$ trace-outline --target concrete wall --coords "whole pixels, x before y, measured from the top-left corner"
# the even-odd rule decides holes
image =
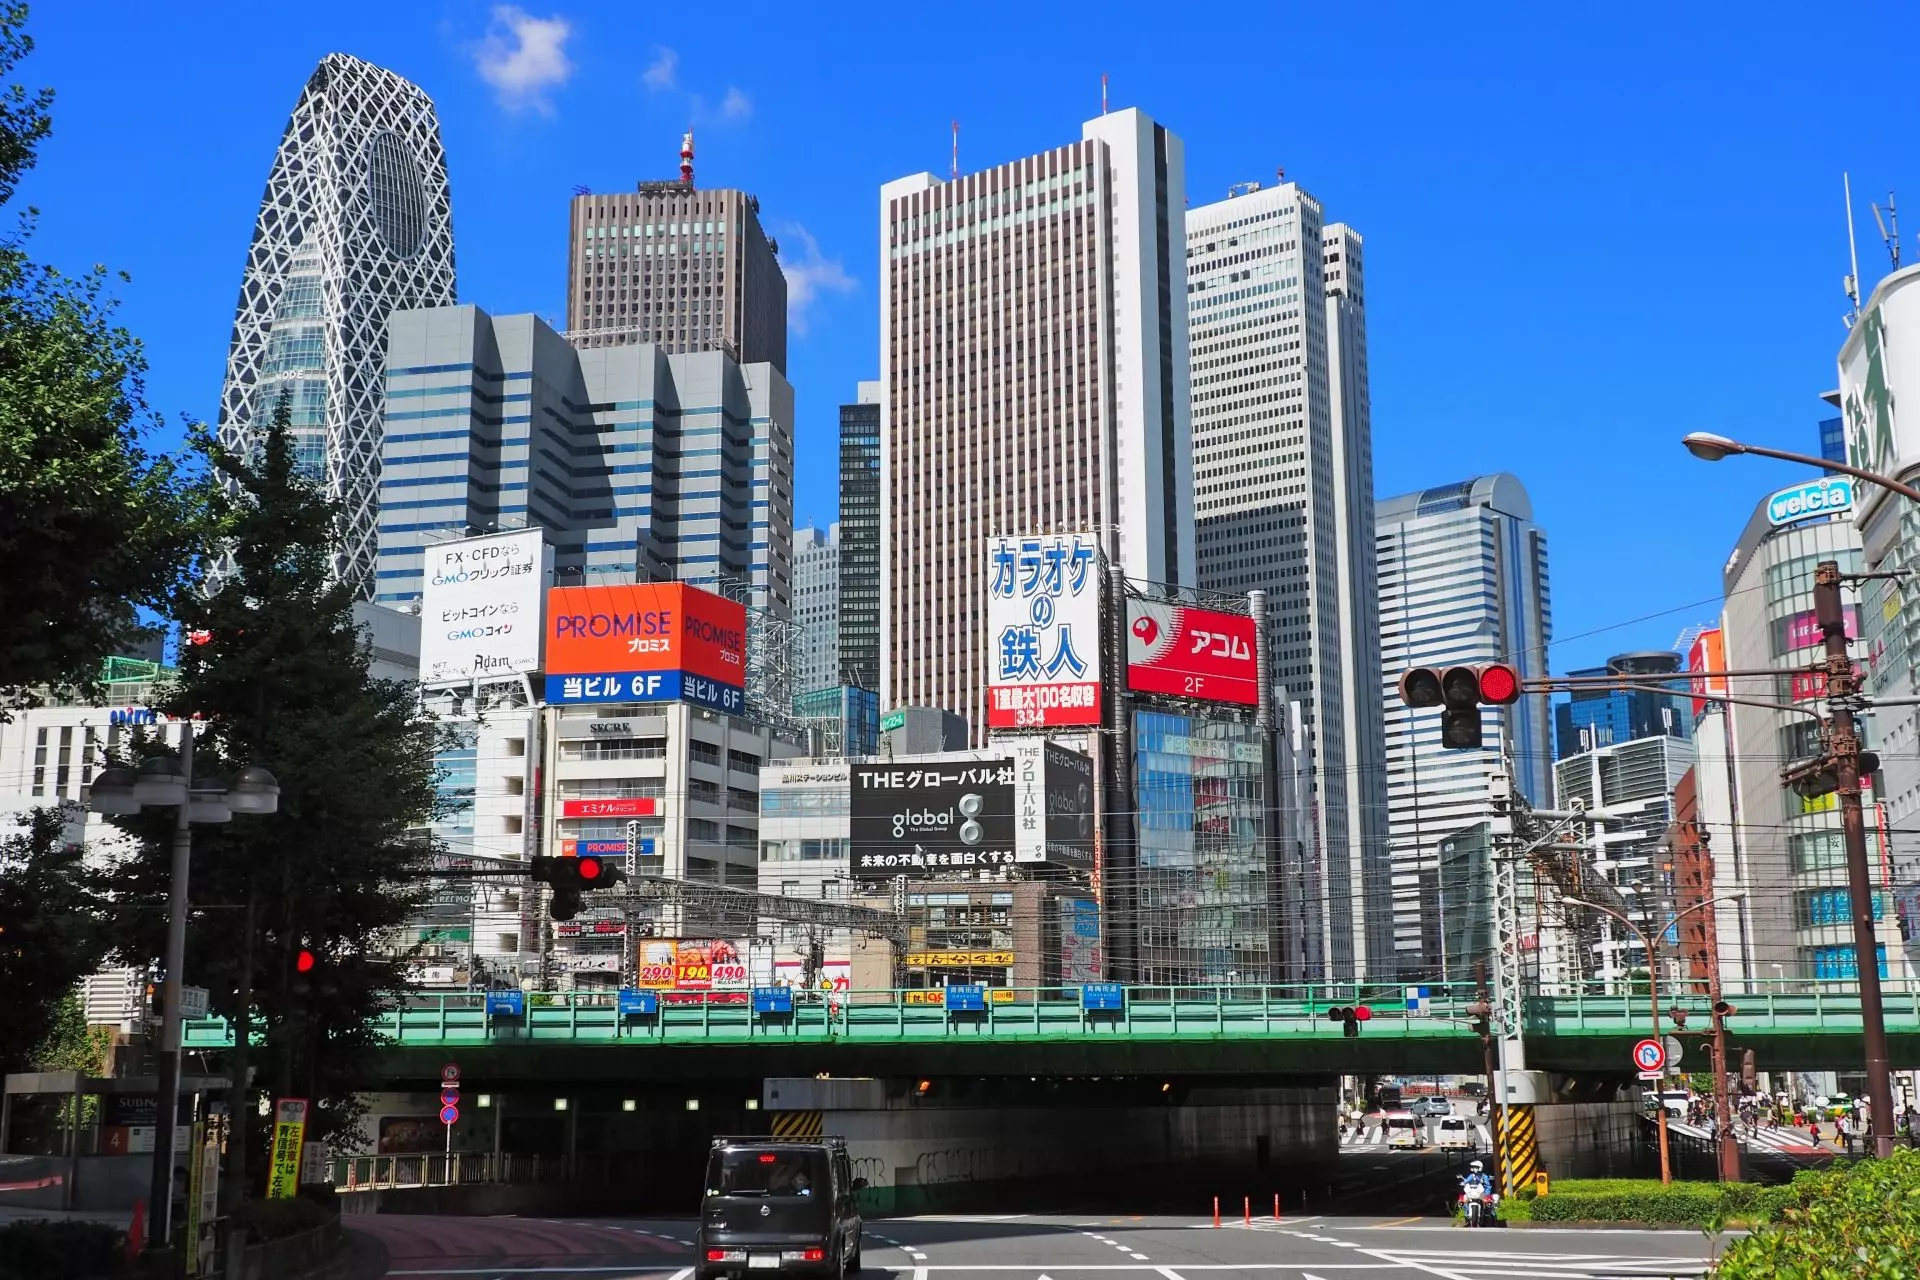
[[[1561,1103],[1536,1105],[1533,1112],[1539,1151],[1539,1167],[1546,1170],[1552,1178],[1632,1176],[1645,1171],[1638,1106],[1630,1101],[1597,1103]]]

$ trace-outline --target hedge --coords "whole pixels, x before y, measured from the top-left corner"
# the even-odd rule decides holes
[[[1785,1189],[1789,1199],[1777,1221],[1729,1247],[1715,1273],[1716,1280],[1910,1280],[1920,1269],[1920,1151],[1901,1149],[1888,1159],[1839,1164],[1830,1172],[1803,1172]]]
[[[116,1275],[128,1270],[125,1232],[108,1224],[78,1220],[64,1221],[29,1219],[0,1225],[0,1280],[81,1280]]]
[[[1500,1217],[1509,1221],[1562,1222],[1623,1222],[1704,1227],[1717,1221],[1724,1223],[1764,1222],[1773,1218],[1789,1200],[1790,1188],[1758,1186],[1750,1183],[1678,1182],[1666,1186],[1652,1179],[1569,1179],[1554,1183],[1548,1196],[1536,1198],[1508,1198],[1500,1206]]]

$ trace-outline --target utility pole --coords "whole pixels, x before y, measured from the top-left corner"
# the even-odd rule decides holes
[[[1706,905],[1714,901],[1714,876],[1708,834],[1692,819],[1674,825],[1676,878],[1683,899],[1676,908],[1683,913],[1698,912],[1698,920],[1686,930],[1696,944],[1685,958],[1697,968],[1694,976],[1704,981],[1710,1005],[1710,1042],[1715,1108],[1716,1150],[1720,1179],[1725,1183],[1742,1180],[1741,1161],[1727,1081],[1728,1066],[1725,1015],[1728,1008],[1722,1000],[1715,914]]]
[[[1867,856],[1860,773],[1861,751],[1853,709],[1858,692],[1846,633],[1839,564],[1825,559],[1815,566],[1814,600],[1816,619],[1825,640],[1826,691],[1829,707],[1827,746],[1840,804],[1848,873],[1849,905],[1853,920],[1869,1107],[1869,1130],[1876,1155],[1884,1160],[1893,1151],[1893,1100],[1874,914],[1877,895]]]

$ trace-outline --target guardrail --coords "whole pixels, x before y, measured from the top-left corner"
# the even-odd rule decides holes
[[[329,1164],[329,1178],[336,1192],[348,1193],[450,1186],[552,1184],[606,1179],[631,1167],[632,1156],[615,1153],[578,1153],[572,1156],[457,1152],[450,1154],[435,1153],[371,1155],[336,1158]]]
[[[756,1012],[746,991],[658,992],[651,1012],[624,1012],[611,992],[532,993],[517,1015],[490,1012],[485,992],[409,995],[379,1017],[375,1030],[399,1046],[542,1042],[662,1044],[739,1044],[769,1042],[928,1042],[985,1037],[1006,1042],[1111,1038],[1143,1040],[1282,1036],[1339,1039],[1345,1029],[1327,1017],[1328,1009],[1368,1006],[1364,1036],[1424,1040],[1470,1037],[1475,991],[1461,985],[1428,987],[1428,995],[1409,1000],[1407,988],[1362,984],[1316,984],[1296,986],[1127,986],[1119,1009],[1090,1008],[1079,986],[986,988],[984,1008],[947,1008],[941,989],[792,993],[791,1011]],[[1773,983],[1729,997],[1739,1008],[1734,1024],[1746,1032],[1851,1033],[1860,1029],[1859,994],[1838,982],[1808,991],[1806,983]],[[1525,1032],[1529,1037],[1640,1035],[1647,1031],[1647,999],[1643,993],[1576,993],[1527,997]],[[1900,1031],[1920,1029],[1920,982],[1890,982],[1884,1001],[1889,1026]],[[214,1050],[231,1044],[231,1031],[221,1018],[187,1022],[183,1047]],[[1663,1010],[1683,1010],[1695,1027],[1709,1024],[1706,998],[1677,994],[1663,998]]]

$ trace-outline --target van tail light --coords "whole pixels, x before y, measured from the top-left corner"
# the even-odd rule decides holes
[[[810,1248],[803,1250],[784,1251],[781,1256],[783,1261],[793,1262],[816,1263],[826,1261],[826,1252],[820,1248]]]
[[[746,1260],[746,1250],[707,1249],[705,1259],[709,1262],[740,1262]]]

